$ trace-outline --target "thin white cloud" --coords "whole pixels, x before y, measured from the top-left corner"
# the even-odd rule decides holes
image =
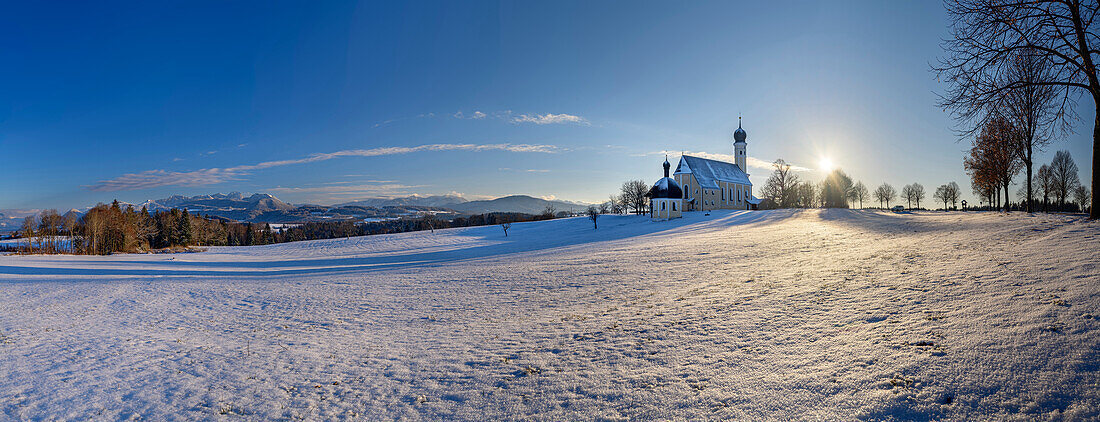
[[[400,121],[415,119],[434,118],[436,113],[424,113],[411,117],[407,117],[393,118],[385,120],[376,123],[371,127],[378,128],[389,125],[389,124]]]
[[[352,185],[331,186],[277,187],[262,189],[263,191],[273,193],[290,198],[295,198],[295,202],[318,203],[337,203],[366,198],[389,198],[413,195],[411,190],[422,186],[397,183],[368,181],[364,183]]]
[[[524,114],[517,116],[512,119],[512,123],[532,123],[540,125],[551,124],[574,123],[574,124],[589,125],[588,121],[582,117],[563,113],[559,114],[548,113],[546,114],[534,114],[532,115]]]
[[[459,119],[471,119],[478,120],[486,118],[487,114],[480,111],[475,111],[468,115],[463,113],[462,111],[459,111],[454,114],[453,113],[453,117]]]
[[[746,164],[750,167],[752,167],[769,170],[769,171],[774,170],[773,162],[759,159],[758,158],[749,156],[746,161]],[[805,172],[814,171],[814,169],[809,168],[800,166],[787,162],[791,166],[791,170],[798,172]]]
[[[550,113],[542,114],[526,114],[514,115],[512,110],[505,110],[488,113],[477,111],[470,113],[459,111],[451,115],[455,119],[471,119],[478,120],[488,118],[504,120],[508,121],[514,124],[525,123],[533,123],[538,125],[557,124],[575,124],[588,126],[591,123],[586,119],[580,116],[563,113],[559,114]]]
[[[275,167],[324,161],[341,157],[371,157],[404,154],[429,151],[468,151],[477,152],[496,151],[519,152],[554,153],[559,151],[558,147],[552,145],[508,144],[431,144],[412,147],[383,147],[368,149],[345,150],[328,153],[317,153],[303,158],[263,162],[255,164],[223,168],[213,168],[184,172],[170,172],[162,170],[150,170],[145,172],[125,174],[116,178],[102,181],[87,188],[93,191],[119,191],[143,189],[166,186],[195,186],[215,184],[238,179],[252,171]]]
[[[274,187],[263,190],[269,192],[283,194],[314,194],[321,193],[332,196],[374,195],[379,196],[402,195],[410,195],[407,190],[415,188],[422,187],[418,185],[406,185],[398,183],[381,183],[377,184],[365,184],[334,186],[290,187]]]

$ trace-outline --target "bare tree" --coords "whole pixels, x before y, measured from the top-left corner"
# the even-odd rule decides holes
[[[1051,172],[1054,194],[1058,201],[1060,207],[1064,206],[1070,196],[1076,184],[1079,183],[1078,168],[1068,151],[1057,151],[1051,164]]]
[[[942,201],[944,204],[944,210],[948,210],[949,195],[947,192],[948,186],[945,184],[938,187],[937,188],[933,195],[933,198]]]
[[[556,210],[552,203],[547,200],[547,204],[543,211],[540,215],[542,218],[547,220],[555,218],[555,214]]]
[[[818,189],[813,183],[806,181],[797,184],[797,206],[801,208],[814,208],[818,199]]]
[[[1078,184],[1073,190],[1074,198],[1081,208],[1082,212],[1087,209],[1090,198],[1090,193],[1088,188],[1082,184]]]
[[[19,235],[24,238],[24,252],[29,253],[37,250],[38,241],[37,236],[38,224],[37,213],[24,218],[23,222],[19,231]]]
[[[786,208],[795,206],[799,198],[798,191],[799,179],[797,175],[792,172],[791,166],[781,159],[777,159],[772,164],[775,169],[761,190],[761,195],[775,203],[777,207]]]
[[[435,216],[432,212],[428,211],[422,215],[421,219],[421,223],[429,228],[430,233],[434,233],[434,227],[437,223]]]
[[[1042,194],[1043,198],[1043,210],[1046,211],[1048,206],[1050,203],[1050,199],[1054,192],[1054,178],[1051,169],[1049,165],[1043,164],[1037,172],[1036,179],[1039,190]]]
[[[612,194],[609,197],[608,205],[609,203],[610,212],[616,214],[624,214],[625,210],[621,196]]]
[[[853,188],[852,179],[839,169],[836,169],[827,175],[825,179],[822,181],[820,189],[821,205],[827,208],[849,208],[848,200],[851,195]]]
[[[78,218],[74,212],[68,212],[63,216],[62,227],[67,236],[70,238],[70,245],[72,245],[72,239],[75,235],[75,232],[78,226]]]
[[[635,214],[644,214],[648,203],[648,199],[645,195],[649,192],[649,187],[647,183],[641,180],[634,180],[623,183],[621,190],[621,197],[626,207],[633,209]]]
[[[964,167],[973,179],[976,192],[988,193],[992,204],[994,199],[999,199],[1000,187],[1004,187],[1004,210],[1008,211],[1011,181],[1021,168],[1021,163],[1014,151],[1014,137],[1016,133],[1008,120],[998,117],[987,120],[980,134],[974,138],[973,145],[968,156],[964,158]]]
[[[503,218],[500,224],[499,224],[503,231],[506,238],[508,235],[508,230],[512,227],[512,223],[510,218],[504,217],[506,218]]]
[[[894,187],[886,183],[884,183],[875,189],[874,195],[876,199],[880,202],[880,208],[884,202],[887,208],[889,207],[889,203],[895,199],[897,193]]]
[[[941,105],[953,110],[962,121],[981,119],[1011,92],[1030,86],[1049,86],[1057,89],[1060,100],[1056,114],[1066,116],[1081,94],[1087,93],[1094,104],[1092,191],[1100,191],[1100,105],[1100,78],[1097,73],[1096,59],[1100,52],[1096,45],[1100,43],[1096,18],[1100,9],[1098,0],[947,0],[947,10],[952,19],[951,37],[942,44],[947,54],[934,69],[940,79],[949,82],[951,87],[942,98]],[[1036,53],[1049,66],[1048,73],[1038,80],[1026,80],[1010,72],[1018,55]],[[1090,219],[1100,218],[1100,198],[1093,194]]]
[[[863,201],[869,198],[870,194],[868,188],[860,181],[853,186],[850,192],[850,199],[859,202],[859,207],[863,209]]]
[[[961,195],[961,190],[957,183],[952,181],[946,185],[948,194],[950,199],[949,200],[954,208]]]
[[[907,200],[908,208],[913,209],[912,205],[915,201],[919,209],[919,202],[924,196],[923,186],[917,183],[903,186],[901,193],[901,196]]]
[[[46,253],[55,254],[61,252],[61,243],[59,237],[61,230],[61,225],[62,219],[56,210],[51,209],[43,211],[39,215],[39,230],[38,230],[40,249]]]
[[[1025,196],[1022,201],[1027,212],[1034,212],[1033,161],[1034,153],[1041,151],[1050,141],[1051,137],[1055,131],[1065,135],[1069,129],[1064,113],[1073,111],[1063,107],[1059,97],[1059,91],[1055,86],[1042,83],[1053,79],[1051,62],[1044,58],[1042,53],[1032,49],[1024,49],[1013,52],[1012,60],[1006,70],[1008,81],[1023,81],[1022,86],[1007,91],[1002,97],[1002,102],[994,107],[1000,115],[1007,119],[1018,133],[1014,136],[1016,153],[1023,165],[1026,181],[1024,188]]]
[[[600,210],[595,206],[591,205],[587,207],[586,214],[591,221],[593,222],[594,226],[594,230],[598,229],[597,221],[600,215]]]

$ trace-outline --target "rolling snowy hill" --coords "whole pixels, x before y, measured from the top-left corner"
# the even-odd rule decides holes
[[[684,219],[658,223],[637,216],[603,216],[598,231],[584,218],[515,224],[506,238],[498,226],[477,227],[251,247],[221,247],[191,254],[88,256],[0,256],[0,419],[364,419],[717,420],[976,419],[981,420],[1096,419],[1100,410],[1100,224],[1066,216],[983,213],[892,213],[846,210],[777,210],[686,213]]]

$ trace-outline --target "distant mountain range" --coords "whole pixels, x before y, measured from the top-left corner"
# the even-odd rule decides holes
[[[337,206],[368,206],[373,207],[396,206],[418,206],[441,207],[448,207],[457,204],[462,204],[470,201],[460,196],[455,195],[422,196],[416,195],[396,198],[370,198],[334,205]]]
[[[586,205],[572,202],[556,200],[547,200],[524,195],[516,195],[503,197],[490,200],[479,200],[471,201],[456,195],[428,196],[418,196],[414,196],[395,198],[371,198],[340,204],[336,206],[404,207],[413,206],[444,208],[464,214],[478,214],[496,212],[517,212],[531,214],[541,214],[550,205],[557,211],[578,210]]]
[[[233,192],[229,194],[218,194],[187,197],[176,195],[168,198],[147,201],[141,204],[134,204],[135,208],[146,207],[150,212],[168,210],[174,208],[186,209],[190,212],[196,214],[217,216],[240,221],[269,222],[280,222],[290,215],[296,214],[297,207],[282,201],[269,194],[254,194],[245,198],[240,192]]]
[[[517,212],[531,214],[540,214],[550,205],[556,212],[565,211],[581,212],[586,205],[571,202],[556,200],[548,200],[522,195],[514,195],[488,200],[470,201],[458,204],[453,204],[446,207],[467,214],[478,214],[494,212]]]
[[[581,212],[587,204],[556,200],[547,200],[524,195],[516,195],[493,199],[471,201],[457,195],[414,196],[391,198],[369,198],[333,205],[289,204],[269,194],[256,194],[245,196],[237,191],[227,194],[198,195],[189,197],[178,195],[136,204],[121,204],[132,205],[136,210],[144,207],[151,212],[169,210],[173,208],[186,209],[191,213],[253,223],[302,223],[306,222],[351,220],[358,221],[376,221],[416,216],[429,211],[443,218],[496,212],[514,212],[540,215],[550,205],[556,212],[569,211]],[[0,212],[0,232],[10,232],[19,228],[25,215],[32,215],[36,210],[4,210],[8,215]],[[79,215],[84,211],[74,209],[67,212]]]

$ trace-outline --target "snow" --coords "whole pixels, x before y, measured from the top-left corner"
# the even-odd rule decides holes
[[[713,189],[719,189],[719,181],[748,185],[752,185],[747,175],[737,164],[698,157],[683,155],[681,161],[677,167],[676,174],[684,174],[693,173],[697,182],[704,188]]]
[[[0,256],[0,419],[219,420],[242,414],[247,419],[588,419],[1092,419],[1100,417],[1100,224],[1068,216],[985,213],[894,213],[846,210],[697,211],[677,220],[656,223],[643,216],[601,216],[597,231],[585,217],[514,224],[506,236],[494,226],[249,247],[217,247],[201,253],[97,256]]]

